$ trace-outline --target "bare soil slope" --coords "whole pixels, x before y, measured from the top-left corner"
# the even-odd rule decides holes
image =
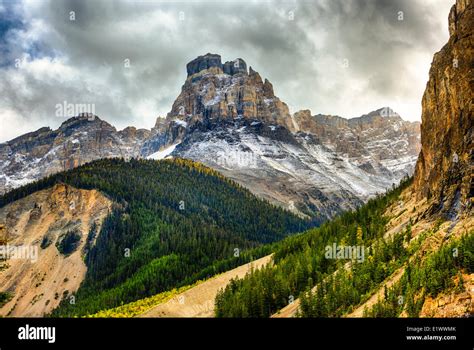
[[[214,300],[219,290],[225,288],[231,279],[240,278],[244,277],[252,269],[258,269],[268,264],[271,260],[271,255],[269,255],[247,264],[243,265],[212,278],[178,295],[172,299],[156,306],[139,316],[140,317],[214,317]]]
[[[83,260],[84,249],[91,226],[96,222],[99,231],[101,223],[110,211],[112,202],[96,190],[81,190],[60,184],[48,189],[40,191],[12,203],[0,209],[0,241],[11,247],[24,246],[31,254],[15,257],[11,255],[5,260],[0,260],[0,291],[9,292],[13,298],[0,308],[0,316],[37,317],[48,313],[58,305],[62,299],[72,295],[79,287],[86,273],[86,266]],[[60,244],[72,231],[75,236],[71,244]]]

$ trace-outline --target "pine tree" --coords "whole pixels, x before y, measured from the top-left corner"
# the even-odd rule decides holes
[[[361,227],[359,226],[357,226],[357,240],[358,244],[362,244],[363,240],[363,231]]]

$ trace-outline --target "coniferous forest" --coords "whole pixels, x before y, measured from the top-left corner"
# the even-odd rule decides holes
[[[214,313],[218,317],[270,317],[299,297],[300,304],[298,315],[302,317],[339,317],[347,314],[370,297],[379,288],[381,283],[401,268],[405,269],[399,281],[386,289],[382,298],[363,314],[367,317],[396,317],[405,312],[407,316],[417,317],[426,298],[436,296],[449,288],[463,288],[461,272],[472,273],[474,266],[474,237],[472,233],[443,247],[424,260],[416,258],[422,243],[432,232],[426,232],[412,240],[411,223],[391,237],[384,237],[388,220],[386,209],[398,200],[402,191],[411,185],[412,180],[407,178],[387,193],[370,200],[356,211],[346,212],[316,228],[310,228],[318,223],[305,220],[255,197],[245,189],[201,164],[181,159],[163,161],[109,159],[96,161],[66,172],[60,173],[12,191],[0,198],[1,206],[57,183],[64,183],[81,189],[98,189],[116,203],[99,230],[93,224],[84,251],[87,274],[72,303],[66,298],[50,316],[85,316],[152,296],[163,298],[174,294],[177,288],[188,288],[195,283],[273,252],[273,263],[231,283],[217,294]],[[344,246],[363,246],[367,248],[365,259],[358,263],[342,259],[327,259],[324,248],[334,244]],[[71,237],[60,248],[67,252],[77,239],[71,232]],[[455,256],[451,253],[454,248],[460,253]],[[455,284],[452,279],[457,275],[459,283]],[[6,293],[0,301],[8,300]],[[89,244],[97,237],[95,244]]]
[[[404,309],[408,310],[408,316],[417,317],[426,296],[435,296],[442,291],[453,286],[452,277],[463,270],[467,273],[472,273],[474,266],[474,234],[472,233],[432,254],[426,262],[420,263],[420,246],[426,236],[434,232],[427,232],[410,242],[412,234],[410,225],[400,232],[389,238],[384,237],[388,220],[384,213],[388,206],[396,201],[403,190],[411,184],[411,179],[406,179],[401,184],[384,195],[371,200],[356,211],[343,213],[337,218],[305,233],[290,237],[276,244],[274,250],[274,264],[253,272],[242,279],[234,280],[216,296],[216,317],[269,317],[300,297],[299,317],[340,317],[352,311],[355,306],[364,302],[380,287],[380,283],[403,266],[407,266],[400,281],[385,293],[384,299],[379,301],[371,310],[366,310],[364,316],[393,317],[398,316]],[[325,257],[325,247],[335,244],[354,246],[361,245],[367,248],[365,259],[361,263],[342,259],[329,259]],[[455,246],[458,253],[453,257],[452,250]]]
[[[139,160],[106,159],[93,162],[69,171],[57,174],[13,191],[0,198],[0,207],[34,192],[59,183],[64,183],[78,188],[100,190],[116,203],[112,212],[105,220],[99,233],[92,227],[89,237],[97,236],[96,244],[89,248],[84,257],[88,269],[86,277],[74,298],[75,303],[71,304],[69,299],[65,299],[60,307],[53,312],[52,316],[78,316],[93,313],[178,287],[187,285],[237,266],[269,253],[272,247],[262,245],[280,240],[288,235],[308,228],[312,223],[257,198],[247,190],[201,164],[181,159],[159,161]]]

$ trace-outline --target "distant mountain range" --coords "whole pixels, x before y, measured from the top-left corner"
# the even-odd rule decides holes
[[[361,117],[350,119],[327,115],[312,115],[307,109],[290,115],[287,105],[274,95],[273,85],[240,59],[222,64],[220,55],[206,53],[187,64],[188,77],[166,118],[158,118],[153,130],[137,129],[132,126],[118,132],[113,126],[94,115],[82,114],[66,121],[57,129],[43,128],[16,138],[0,145],[0,193],[60,171],[66,170],[97,159],[113,157],[147,157],[158,159],[172,156],[196,160],[214,168],[246,187],[259,196],[288,209],[319,220],[325,220],[344,210],[355,208],[377,193],[381,193],[407,175],[411,175],[420,149],[420,123],[404,121],[400,116],[389,108],[382,108]]]

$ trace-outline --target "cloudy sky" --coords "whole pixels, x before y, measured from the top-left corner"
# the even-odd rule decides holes
[[[420,120],[421,100],[433,54],[448,40],[447,17],[454,0],[324,0],[302,1],[133,1],[92,0],[88,1],[44,0],[15,1],[0,0],[0,143],[43,126],[58,127],[67,117],[56,117],[57,104],[94,104],[96,114],[121,129],[129,125],[152,128],[157,116],[166,116],[186,77],[186,63],[198,56],[208,52],[221,54],[223,61],[242,58],[265,78],[273,83],[276,95],[288,104],[292,113],[300,109],[310,109],[313,114],[336,114],[347,118],[359,116],[383,106],[390,106],[407,120]]]

